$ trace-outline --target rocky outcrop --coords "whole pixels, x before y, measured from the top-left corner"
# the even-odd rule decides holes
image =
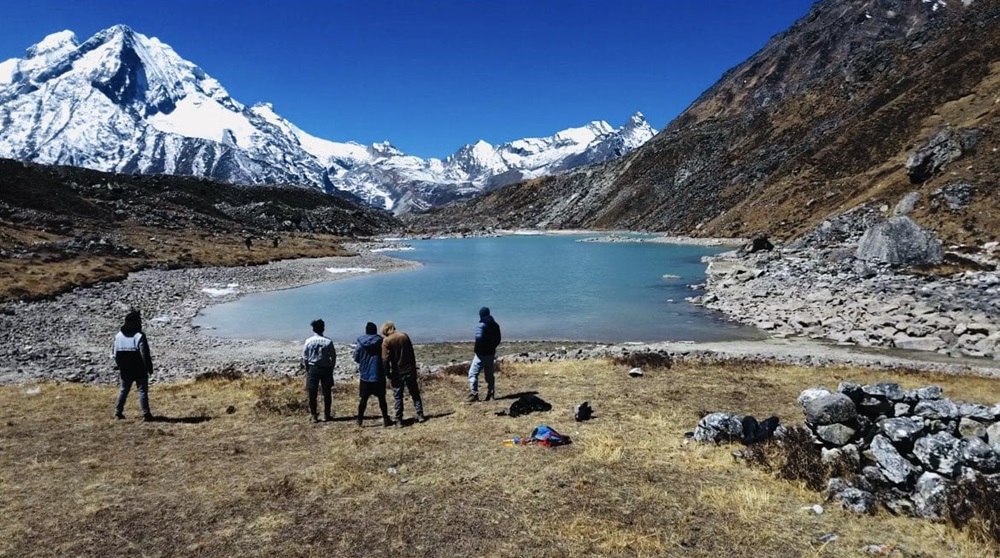
[[[833,394],[816,399],[802,392],[808,401],[803,409],[807,425],[829,461],[839,460],[841,466],[854,473],[855,481],[839,478],[830,479],[827,495],[851,511],[871,513],[877,500],[894,511],[903,511],[927,518],[941,518],[948,492],[960,480],[984,476],[992,482],[1000,483],[998,441],[986,432],[1000,433],[1000,403],[993,406],[955,402],[943,398],[939,386],[930,386],[914,390],[904,390],[897,384],[888,383],[862,386],[843,382]],[[826,419],[816,423],[815,402],[837,397],[850,400],[860,412],[856,415],[842,414],[843,422],[830,424]],[[963,435],[960,429],[962,421],[975,422],[983,427],[979,434]],[[824,434],[832,425],[852,434],[834,438]],[[810,388],[810,393],[827,388]]]
[[[974,149],[983,136],[983,131],[979,129],[963,129],[953,130],[946,127],[933,136],[927,143],[910,154],[905,165],[908,177],[912,183],[917,184],[924,182],[944,169],[945,166],[963,157]]]
[[[883,220],[864,205],[844,215],[834,216],[798,241],[770,252],[750,253],[732,252],[709,258],[704,294],[688,300],[720,311],[741,322],[748,323],[779,337],[797,335],[828,339],[840,344],[935,352],[956,357],[983,357],[1000,359],[1000,274],[996,270],[996,244],[986,244],[974,253],[955,254],[943,251],[932,235],[903,214]],[[948,277],[914,273],[907,265],[924,264],[944,259],[965,264],[968,270]],[[915,201],[911,197],[897,212],[909,214]]]

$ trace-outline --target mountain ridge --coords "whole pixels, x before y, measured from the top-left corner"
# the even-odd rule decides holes
[[[145,36],[122,24],[100,31],[82,43],[70,30],[54,33],[27,49],[25,59],[12,58],[0,65],[0,157],[49,164],[63,164],[131,174],[173,174],[199,176],[246,184],[295,184],[349,192],[374,205],[399,212],[420,209],[520,180],[557,172],[624,154],[655,135],[640,113],[635,113],[628,123],[617,129],[600,120],[542,138],[525,138],[494,147],[483,140],[463,147],[444,160],[406,155],[386,142],[366,146],[353,142],[335,142],[313,136],[279,115],[269,102],[247,106],[233,99],[220,83],[158,39]]]
[[[508,187],[453,207],[436,209],[409,220],[414,227],[436,229],[454,227],[643,229],[701,236],[749,236],[760,233],[789,239],[821,224],[827,217],[866,204],[890,208],[910,190],[922,195],[913,217],[953,243],[996,241],[1000,230],[1000,198],[994,185],[1000,173],[994,154],[1000,123],[1000,29],[1000,9],[996,0],[942,3],[893,0],[822,0],[786,31],[778,34],[760,51],[727,72],[652,140],[622,159]],[[910,159],[925,152],[956,151],[956,158],[940,162],[926,179],[913,182]],[[948,206],[942,193],[958,184],[970,184],[971,199],[961,207]],[[964,136],[977,137],[978,145],[958,146]],[[935,138],[942,134],[948,139],[935,148]]]

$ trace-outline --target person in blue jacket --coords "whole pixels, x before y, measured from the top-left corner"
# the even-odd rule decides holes
[[[466,401],[471,403],[479,400],[479,383],[478,379],[480,372],[484,374],[487,386],[487,392],[484,399],[488,401],[495,398],[495,378],[494,374],[496,350],[501,341],[501,332],[499,324],[493,318],[488,307],[482,307],[479,312],[480,319],[475,333],[474,356],[468,374],[470,392]]]
[[[375,396],[378,402],[384,426],[389,427],[394,423],[389,417],[387,410],[386,391],[386,377],[381,356],[383,338],[377,334],[377,325],[368,321],[365,334],[359,337],[352,356],[359,366],[360,383],[357,422],[358,426],[362,426],[368,400],[371,395]]]

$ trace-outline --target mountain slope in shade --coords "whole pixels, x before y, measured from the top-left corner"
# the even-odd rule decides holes
[[[908,0],[822,0],[788,30],[774,37],[762,50],[728,72],[657,136],[626,157],[602,165],[514,185],[451,208],[432,211],[417,222],[426,227],[446,227],[457,222],[472,226],[646,229],[701,235],[745,236],[763,232],[785,239],[815,226],[831,215],[867,203],[890,207],[912,189],[922,194],[914,217],[952,242],[982,242],[1000,239],[1000,160],[997,156],[1000,113],[1000,5],[997,0],[934,1]],[[928,152],[939,158],[932,164],[919,163]],[[925,174],[913,164],[930,169]]]
[[[443,161],[406,155],[387,143],[366,146],[351,142],[333,142],[312,136],[279,115],[269,103],[246,106],[233,99],[221,85],[194,64],[181,58],[169,45],[120,25],[101,31],[82,43],[69,30],[53,34],[28,49],[24,59],[10,59],[0,64],[0,157],[50,164],[70,165],[124,173],[162,173],[211,177],[241,184],[287,183],[350,192],[372,204],[402,212],[414,207],[422,208],[520,180],[559,172],[626,154],[655,134],[639,113],[618,130],[602,121],[560,132],[551,137],[524,139],[495,147],[481,141],[464,147]]]

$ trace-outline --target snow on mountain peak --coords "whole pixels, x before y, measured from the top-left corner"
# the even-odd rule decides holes
[[[0,156],[41,163],[80,166],[114,172],[179,174],[211,177],[244,184],[289,183],[350,192],[369,202],[397,212],[439,204],[526,178],[556,173],[622,155],[655,134],[639,113],[618,131],[602,120],[540,138],[527,138],[495,146],[481,139],[463,147],[444,160],[406,155],[387,141],[365,146],[355,142],[335,142],[312,136],[279,115],[271,103],[259,103],[248,108],[230,97],[220,83],[155,37],[147,37],[121,24],[100,31],[81,44],[70,30],[53,33],[27,50],[27,57],[0,62],[0,123]]]
[[[64,30],[46,36],[43,40],[28,48],[25,54],[26,58],[34,58],[40,56],[50,56],[57,55],[69,50],[74,49],[79,45],[76,35],[72,31]]]

